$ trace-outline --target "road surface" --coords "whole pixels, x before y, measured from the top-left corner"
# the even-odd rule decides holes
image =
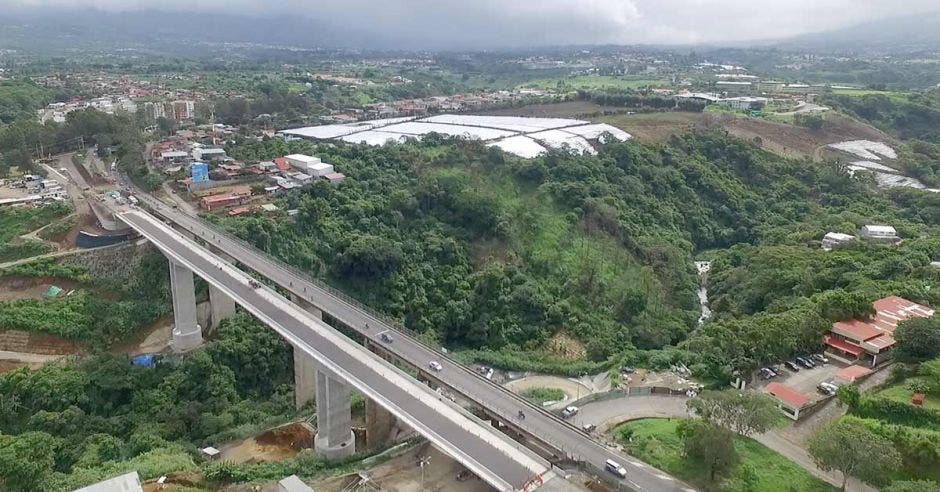
[[[326,367],[352,386],[380,404],[501,491],[508,488],[487,478],[494,474],[517,490],[538,474],[546,474],[549,468],[548,463],[484,423],[470,418],[430,389],[370,352],[268,288],[253,288],[249,286],[249,276],[144,212],[134,210],[121,213],[120,218],[153,242],[156,247],[235,300],[240,305],[287,338],[294,346],[307,351]]]
[[[255,248],[220,231],[201,219],[184,214],[148,196],[140,196],[141,200],[153,209],[159,215],[181,226],[251,269],[285,289],[306,300],[376,344],[383,345],[398,357],[419,368],[425,368],[430,360],[438,360],[444,368],[433,375],[450,388],[533,436],[564,452],[569,458],[592,465],[602,471],[608,458],[616,461],[627,469],[627,477],[621,481],[622,485],[636,491],[661,491],[694,490],[689,486],[637,459],[619,453],[602,445],[576,427],[533,405],[523,398],[482,377],[468,368],[449,359],[441,353],[424,345],[396,328],[354,301],[294,270]],[[378,334],[385,331],[391,332],[394,340],[390,345],[381,341]],[[520,411],[526,416],[523,420],[518,417]]]

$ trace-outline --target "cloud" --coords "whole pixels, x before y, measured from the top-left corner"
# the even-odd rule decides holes
[[[307,17],[316,25],[369,33],[372,38],[386,41],[393,47],[424,48],[476,47],[481,48],[541,45],[663,43],[714,43],[778,38],[838,28],[884,17],[940,11],[940,3],[935,0],[905,0],[902,12],[896,0],[500,0],[1,0],[14,6],[30,8],[93,8],[116,11],[151,9],[187,12],[192,11],[238,13],[253,16],[276,16]]]

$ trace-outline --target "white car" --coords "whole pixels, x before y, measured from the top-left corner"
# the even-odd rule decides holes
[[[569,418],[573,416],[578,413],[579,409],[578,407],[574,406],[567,406],[562,412],[562,416],[565,418]]]
[[[626,469],[618,463],[612,460],[608,459],[606,462],[606,468],[607,470],[621,478],[626,478],[627,474]]]
[[[431,369],[435,371],[441,371],[443,367],[442,366],[438,361],[431,360],[428,365]]]

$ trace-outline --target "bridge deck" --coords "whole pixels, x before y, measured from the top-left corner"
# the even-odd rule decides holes
[[[330,370],[406,422],[448,454],[455,458],[498,489],[519,489],[536,475],[547,473],[548,465],[533,453],[487,425],[470,417],[458,408],[398,369],[342,335],[268,288],[253,289],[248,284],[248,276],[148,214],[135,210],[121,213],[122,220],[153,242],[164,254],[185,265],[291,341],[293,345],[307,351]]]
[[[560,450],[570,458],[588,463],[599,470],[603,470],[607,459],[615,460],[627,469],[628,476],[620,482],[633,491],[683,491],[694,490],[688,485],[641,461],[607,448],[573,426],[506,389],[485,379],[478,374],[410,336],[351,300],[283,264],[261,251],[229,235],[200,219],[171,208],[150,197],[141,197],[159,215],[185,228],[213,245],[247,267],[301,298],[305,298],[337,320],[416,367],[424,368],[430,360],[438,360],[444,368],[433,375],[442,383],[532,436]],[[379,333],[388,329],[393,333],[394,343],[386,344],[379,339]],[[527,417],[520,421],[517,416],[520,409]]]

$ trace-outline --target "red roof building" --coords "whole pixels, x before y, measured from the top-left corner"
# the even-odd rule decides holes
[[[789,417],[794,420],[798,420],[800,411],[810,402],[811,398],[789,386],[776,382],[771,382],[765,387],[766,391],[778,401],[778,407]]]
[[[885,354],[896,343],[893,334],[899,322],[914,317],[931,317],[934,313],[933,309],[896,296],[890,296],[873,302],[875,314],[864,320],[855,319],[834,323],[830,332],[823,340],[833,355],[853,361],[870,358],[870,365],[873,366],[886,359]]]
[[[279,171],[290,171],[291,167],[286,157],[281,157],[273,159],[273,160]]]
[[[872,374],[872,370],[866,367],[857,365],[852,365],[841,369],[833,373],[833,377],[843,380],[849,383],[853,383]]]

